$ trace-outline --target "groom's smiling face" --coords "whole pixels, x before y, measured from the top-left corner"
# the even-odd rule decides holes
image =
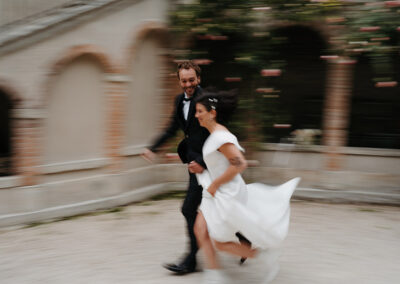
[[[179,72],[179,82],[181,87],[188,97],[191,97],[194,93],[196,89],[196,88],[200,83],[200,77],[196,75],[196,71],[194,69],[190,68],[191,69],[181,69]]]

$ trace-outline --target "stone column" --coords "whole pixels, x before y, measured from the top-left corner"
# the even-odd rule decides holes
[[[41,134],[41,124],[43,116],[43,112],[38,109],[14,109],[12,117],[12,142],[13,152],[12,171],[17,175],[22,176],[22,186],[29,186],[37,184],[39,174],[38,169],[40,154],[39,146]]]
[[[351,105],[351,95],[353,75],[353,68],[355,61],[346,59],[338,59],[340,60],[330,61],[328,67],[328,75],[326,96],[323,117],[323,145],[327,146],[327,162],[325,166],[326,170],[341,170],[342,155],[338,149],[347,145],[347,140],[349,120],[349,116]]]
[[[111,161],[109,168],[112,173],[119,172],[122,168],[122,151],[124,135],[123,122],[124,117],[127,87],[126,85],[129,80],[125,75],[113,74],[108,74],[106,77],[107,85],[106,89],[107,103],[107,107],[106,146],[106,150],[107,156]]]

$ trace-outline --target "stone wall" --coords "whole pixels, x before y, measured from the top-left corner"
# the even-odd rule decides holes
[[[184,180],[185,171],[179,171],[180,167],[167,165],[150,165],[139,156],[143,149],[158,132],[169,111],[165,105],[171,101],[170,97],[175,91],[176,77],[170,77],[172,60],[169,56],[169,35],[166,24],[168,1],[155,0],[139,1],[109,1],[86,7],[84,16],[77,9],[65,25],[67,13],[61,9],[59,14],[53,14],[53,22],[40,31],[29,28],[30,22],[26,22],[24,27],[17,25],[12,28],[18,32],[22,27],[29,33],[9,40],[10,31],[0,34],[0,88],[14,102],[11,117],[13,175],[0,178],[0,225],[9,225],[80,213],[90,210],[132,202],[164,190],[168,190],[168,185]],[[32,25],[41,19],[33,19]]]

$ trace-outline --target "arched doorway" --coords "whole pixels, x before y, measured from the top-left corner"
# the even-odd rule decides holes
[[[43,159],[44,164],[53,164],[101,158],[105,156],[106,118],[106,100],[104,76],[105,68],[101,61],[102,57],[95,53],[90,53],[90,48],[88,52],[77,53],[77,54],[57,65],[57,73],[52,77],[49,83],[49,95],[47,101],[47,117],[44,124]]]
[[[400,57],[397,55],[392,58],[393,65],[395,69],[394,81],[391,83],[380,83],[378,77],[374,71],[371,59],[366,56],[360,56],[355,67],[353,86],[353,92],[351,104],[351,115],[350,120],[348,145],[355,147],[389,148],[396,149],[400,149]]]
[[[11,165],[11,158],[12,154],[11,143],[11,118],[12,102],[9,95],[4,91],[0,88],[0,176],[7,176],[12,174]]]
[[[168,34],[166,28],[156,23],[152,23],[144,26],[137,34],[129,56],[127,70],[131,80],[128,85],[128,95],[124,111],[126,114],[125,133],[126,137],[125,142],[125,147],[128,153],[145,145],[151,141],[159,131],[160,123],[164,122],[162,120],[164,112],[163,109],[166,92],[165,85],[168,68],[165,51],[168,46]],[[168,101],[168,106],[170,105],[170,101]]]
[[[325,41],[320,34],[310,27],[304,26],[289,26],[279,28],[271,31],[271,44],[269,48],[268,60],[273,68],[280,70],[280,76],[267,76],[260,81],[259,87],[268,87],[269,92],[263,95],[260,101],[263,111],[263,131],[266,138],[266,142],[279,142],[291,136],[294,130],[312,129],[318,130],[322,129],[322,117],[323,105],[326,83],[326,73],[327,69],[326,62],[320,58],[326,49],[326,45]],[[313,144],[319,144],[321,140],[316,137]]]

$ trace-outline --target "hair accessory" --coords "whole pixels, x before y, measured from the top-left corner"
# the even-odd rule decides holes
[[[210,103],[210,107],[215,110],[216,108],[216,104],[218,103],[218,99],[214,98],[208,98],[208,99]]]

